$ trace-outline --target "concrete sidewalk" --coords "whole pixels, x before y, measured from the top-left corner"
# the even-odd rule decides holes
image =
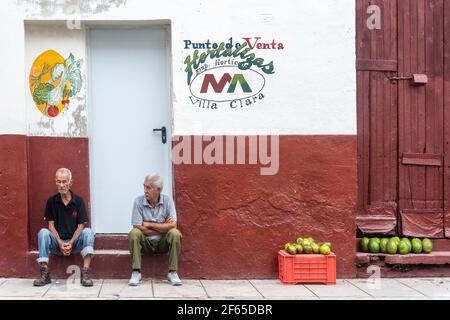
[[[51,284],[44,287],[36,287],[32,285],[33,279],[2,278],[0,282],[0,299],[141,299],[301,299],[356,299],[360,300],[385,299],[443,299],[450,300],[450,278],[424,278],[380,279],[378,289],[375,283],[362,279],[356,279],[338,280],[337,285],[284,285],[275,279],[271,280],[183,280],[183,286],[176,287],[169,285],[167,281],[147,279],[138,287],[128,287],[128,279],[119,280],[115,279],[94,280],[94,287],[85,288],[78,285],[69,283],[65,280],[53,280]]]

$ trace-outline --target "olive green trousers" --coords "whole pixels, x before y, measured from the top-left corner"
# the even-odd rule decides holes
[[[141,230],[134,228],[129,232],[129,248],[131,256],[133,269],[141,269],[142,254],[152,254],[169,253],[169,271],[176,271],[178,268],[178,261],[181,250],[181,242],[182,234],[177,228],[173,228],[166,233],[158,240],[147,240]]]

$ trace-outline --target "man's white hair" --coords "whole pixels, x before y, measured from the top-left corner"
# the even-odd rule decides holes
[[[163,181],[162,177],[158,174],[154,173],[155,174],[150,174],[146,175],[144,182],[147,181],[151,182],[151,185],[155,188],[159,189],[161,192],[163,188]]]
[[[58,174],[63,174],[67,175],[68,179],[71,180],[72,180],[72,174],[70,170],[66,168],[60,168],[56,171],[55,176]]]

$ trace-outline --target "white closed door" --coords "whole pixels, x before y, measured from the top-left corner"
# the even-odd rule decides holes
[[[172,184],[170,151],[171,139],[171,116],[169,66],[169,56],[166,29],[162,27],[132,28],[90,29],[88,33],[89,96],[88,103],[90,154],[90,180],[91,184],[92,224],[96,233],[127,233],[131,228],[131,218],[132,204],[135,197],[143,193],[143,181],[146,174],[159,173],[164,179],[164,193],[172,195]],[[162,131],[153,131],[166,127],[166,144],[162,140]]]

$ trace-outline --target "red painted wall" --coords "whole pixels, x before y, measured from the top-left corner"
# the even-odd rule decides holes
[[[280,141],[280,168],[278,174],[273,176],[261,176],[258,165],[235,165],[231,166],[219,165],[177,165],[174,171],[176,203],[180,228],[184,236],[183,241],[182,266],[184,273],[194,277],[219,278],[254,278],[277,277],[276,253],[286,242],[295,240],[297,236],[309,236],[322,241],[331,241],[338,258],[337,263],[338,277],[354,277],[356,272],[354,260],[355,248],[355,221],[357,186],[356,173],[356,136],[281,136]]]
[[[30,232],[30,243],[33,250],[37,249],[37,233],[43,227],[49,226],[44,219],[44,212],[47,199],[52,195],[57,194],[57,188],[54,182],[55,173],[58,168],[67,167],[72,171],[73,181],[72,191],[84,198],[89,217],[90,215],[89,180],[89,173],[88,138],[38,137],[29,137],[29,210]]]
[[[276,252],[288,241],[293,241],[298,235],[311,236],[322,241],[332,241],[337,258],[338,277],[354,277],[356,273],[354,262],[355,244],[356,178],[356,136],[281,136],[280,141],[280,169],[276,176],[260,176],[260,165],[174,165],[175,199],[178,213],[179,227],[183,233],[182,254],[180,264],[180,274],[185,278],[229,279],[234,278],[273,278],[277,276]],[[0,147],[2,158],[0,164],[0,251],[0,276],[19,276],[34,277],[37,273],[34,254],[25,259],[28,250],[36,248],[36,235],[39,229],[44,226],[43,211],[48,196],[57,192],[53,182],[55,169],[64,166],[70,168],[74,175],[74,191],[81,195],[89,206],[89,173],[88,140],[75,138],[29,137],[27,158],[26,136],[0,136]],[[93,261],[94,277],[128,277],[130,259],[125,256],[99,256]],[[144,270],[147,276],[164,276],[166,264],[164,257],[144,261]],[[66,261],[57,257],[52,265],[53,274],[65,275],[65,265],[82,259],[75,257]]]
[[[28,177],[27,172],[27,141],[26,136],[20,135],[0,135],[0,275],[19,276],[24,274],[28,248],[28,197],[27,181]]]

